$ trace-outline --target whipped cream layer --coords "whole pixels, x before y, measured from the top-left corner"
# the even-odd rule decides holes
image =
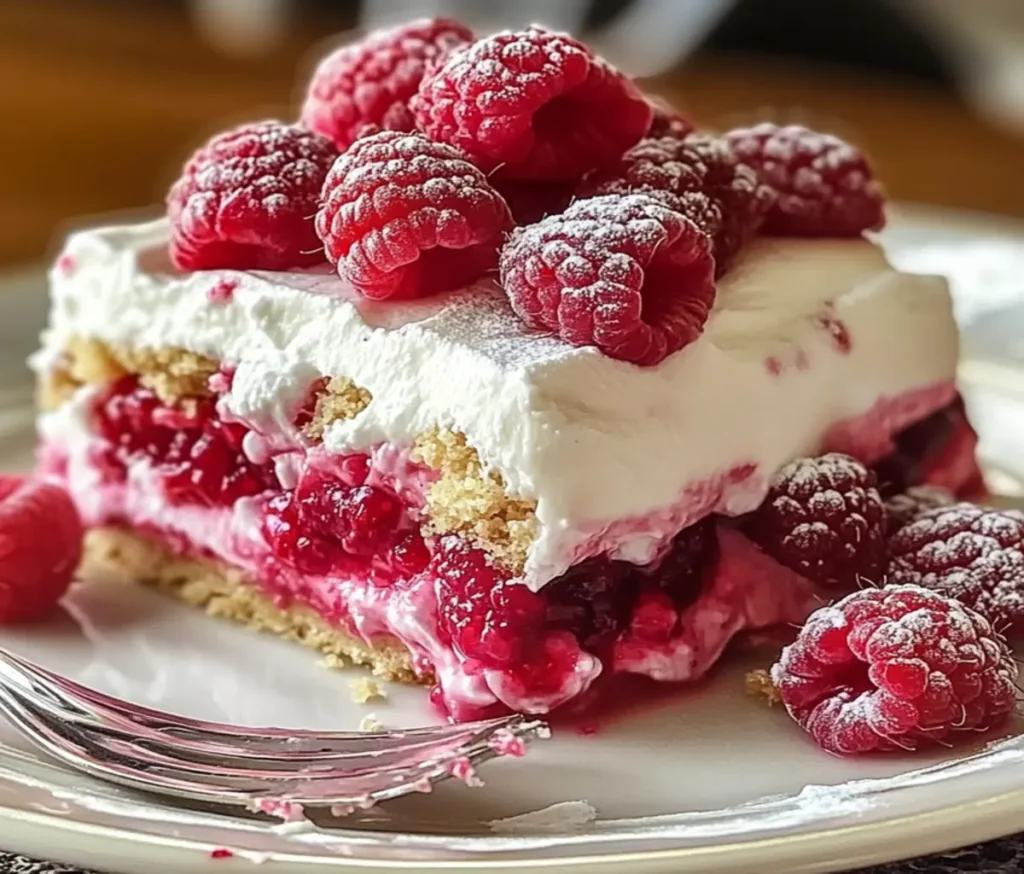
[[[759,505],[772,472],[794,457],[828,448],[843,423],[884,408],[869,441],[883,448],[894,433],[950,402],[959,344],[946,283],[942,278],[900,273],[890,265],[880,247],[866,240],[758,240],[719,283],[717,302],[702,337],[657,366],[644,369],[525,330],[493,281],[422,301],[374,302],[361,299],[326,267],[287,273],[224,270],[181,274],[166,257],[168,225],[160,222],[87,231],[72,236],[52,275],[52,317],[36,367],[52,367],[72,335],[143,347],[182,347],[237,367],[226,404],[230,412],[268,434],[288,430],[295,408],[319,375],[346,376],[374,395],[368,407],[354,419],[331,424],[323,438],[329,451],[367,451],[383,443],[404,446],[435,425],[462,431],[486,464],[501,473],[511,494],[536,499],[539,531],[527,561],[525,580],[534,590],[589,555],[605,552],[640,564],[652,560],[679,529],[712,511],[738,515]],[[229,283],[231,295],[210,292]]]

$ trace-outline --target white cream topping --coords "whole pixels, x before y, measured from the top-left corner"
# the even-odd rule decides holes
[[[357,418],[330,426],[323,441],[330,451],[363,451],[381,443],[406,444],[435,424],[460,429],[488,465],[502,473],[511,493],[536,500],[539,533],[527,561],[526,582],[536,589],[584,556],[604,549],[637,562],[648,560],[687,522],[687,507],[733,513],[751,511],[763,497],[766,478],[788,459],[818,449],[831,424],[865,413],[878,401],[954,378],[958,342],[944,279],[898,273],[877,246],[865,240],[758,240],[719,284],[717,304],[700,339],[654,368],[641,368],[525,331],[492,283],[414,303],[375,303],[359,299],[326,268],[290,273],[223,271],[177,274],[166,257],[167,225],[162,222],[85,231],[71,237],[65,250],[73,270],[53,270],[51,321],[37,365],[45,368],[73,334],[144,347],[181,347],[237,365],[227,409],[268,430],[286,427],[296,404],[319,375],[344,375],[371,392],[374,400]],[[229,301],[211,302],[207,290],[226,277],[238,283]],[[831,313],[849,336],[848,350],[822,325]],[[726,473],[750,465],[751,475],[732,483]]]

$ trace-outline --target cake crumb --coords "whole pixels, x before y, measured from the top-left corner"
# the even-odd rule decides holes
[[[154,349],[136,348],[120,345],[111,350],[120,365],[127,371],[138,374],[141,384],[150,389],[165,403],[176,404],[187,398],[207,397],[210,393],[209,380],[219,370],[220,364],[211,358],[181,348],[164,348]]]
[[[372,700],[384,700],[388,697],[386,692],[375,679],[367,677],[360,677],[360,678],[350,681],[350,685],[353,702],[362,704]]]
[[[180,348],[136,348],[123,344],[112,345],[94,338],[71,337],[64,350],[66,379],[79,385],[106,385],[128,374],[136,374],[142,384],[154,391],[163,402],[175,405],[184,399],[203,397],[210,395],[209,380],[219,369],[219,364],[211,358]]]
[[[327,653],[317,662],[318,666],[329,670],[337,670],[345,667],[350,663],[343,657],[334,653]]]
[[[745,678],[745,688],[748,695],[759,698],[764,699],[770,707],[782,702],[782,700],[778,690],[772,681],[769,672],[764,669],[757,669],[746,673]]]
[[[366,408],[372,400],[371,392],[358,386],[346,377],[334,377],[329,380],[317,397],[313,414],[310,420],[302,430],[314,442],[322,441],[325,430],[332,422],[353,419]]]
[[[70,377],[79,384],[93,384],[100,385],[115,381],[126,374],[127,370],[106,344],[94,339],[81,337],[71,337],[68,342],[65,352]]]
[[[362,717],[358,727],[358,731],[371,733],[378,732],[383,730],[383,725],[373,712]]]
[[[440,473],[440,477],[429,487],[426,503],[429,515],[426,530],[433,534],[460,533],[468,537],[514,573],[522,573],[530,546],[537,535],[536,502],[508,495],[501,473],[485,468],[476,450],[468,444],[464,434],[447,429],[433,429],[420,435],[415,442],[413,457]]]

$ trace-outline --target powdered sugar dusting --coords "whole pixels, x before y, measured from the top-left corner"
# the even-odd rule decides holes
[[[948,506],[956,502],[953,494],[944,488],[931,485],[911,486],[906,493],[895,495],[886,500],[889,532],[893,533],[903,526],[930,511],[940,507]]]
[[[753,513],[750,528],[752,535],[765,550],[783,564],[819,584],[852,588],[862,581],[879,582],[885,570],[885,507],[876,487],[874,477],[865,466],[851,457],[836,452],[819,457],[798,459],[782,467],[772,480],[766,501]]]
[[[588,48],[568,35],[533,27],[521,31],[496,33],[452,53],[443,65],[426,74],[411,104],[419,129],[435,140],[458,146],[485,170],[510,178],[549,179],[575,179],[591,168],[615,159],[643,135],[651,119],[651,110],[635,85],[626,77],[592,55]],[[565,125],[535,124],[537,113],[560,99],[573,123]]]
[[[506,203],[489,184],[484,174],[456,149],[416,133],[385,131],[359,139],[334,163],[324,183],[315,229],[339,275],[364,296],[377,300],[417,297],[466,286],[495,266],[501,235],[512,222]],[[435,259],[428,270],[416,269],[423,253],[433,250]]]
[[[962,604],[918,586],[906,585],[859,591],[811,616],[795,643],[785,648],[771,676],[790,714],[828,751],[840,754],[913,749],[991,728],[1005,722],[1015,707],[1017,667],[1007,646],[985,619]]]
[[[709,237],[660,201],[643,194],[599,196],[574,202],[564,213],[515,231],[501,252],[501,280],[515,312],[532,328],[551,331],[573,345],[594,345],[608,356],[651,367],[700,337],[715,297]]]
[[[337,153],[330,141],[309,130],[265,120],[216,135],[192,156],[168,194],[168,213],[173,231],[171,252],[176,265],[183,269],[206,269],[218,267],[239,267],[285,269],[323,261],[310,217],[315,213],[322,183]]]
[[[770,189],[759,184],[756,174],[748,167],[738,162],[727,142],[723,139],[703,134],[691,134],[683,139],[672,136],[644,139],[625,154],[617,164],[591,172],[579,185],[578,191],[582,196],[643,192],[659,198],[688,217],[700,228],[714,238],[718,273],[722,274],[732,258],[758,227],[771,201]]]
[[[459,22],[441,18],[412,21],[392,28],[373,31],[360,40],[347,43],[324,58],[314,72],[302,110],[302,120],[308,127],[330,138],[340,150],[346,148],[369,126],[397,130],[412,130],[415,124],[407,103],[415,94],[425,70],[453,47],[473,39],[473,33]]]
[[[894,581],[915,583],[962,600],[988,618],[996,628],[1005,629],[1016,635],[1024,631],[1024,515],[1014,510],[995,510],[962,503],[922,510],[890,538],[890,576]]]
[[[884,190],[874,178],[865,156],[859,149],[830,134],[817,132],[798,125],[779,127],[769,122],[751,128],[732,130],[725,136],[740,160],[755,168],[761,180],[777,193],[777,198],[766,219],[765,230],[771,233],[815,236],[856,235],[866,230],[879,230],[884,224]]]

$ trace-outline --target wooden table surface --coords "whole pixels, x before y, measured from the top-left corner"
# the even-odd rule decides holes
[[[296,94],[325,34],[311,25],[271,56],[243,60],[222,56],[206,45],[182,17],[160,4],[96,3],[81,0],[0,0],[0,188],[0,265],[39,260],[70,221],[96,213],[158,203],[188,151],[210,133],[232,122],[267,116],[294,117]],[[678,72],[648,86],[682,105],[700,122],[747,121],[762,116],[802,119],[839,130],[867,148],[894,198],[1024,216],[1024,140],[988,124],[955,99],[927,88],[862,76],[788,67],[776,61],[696,59]]]

